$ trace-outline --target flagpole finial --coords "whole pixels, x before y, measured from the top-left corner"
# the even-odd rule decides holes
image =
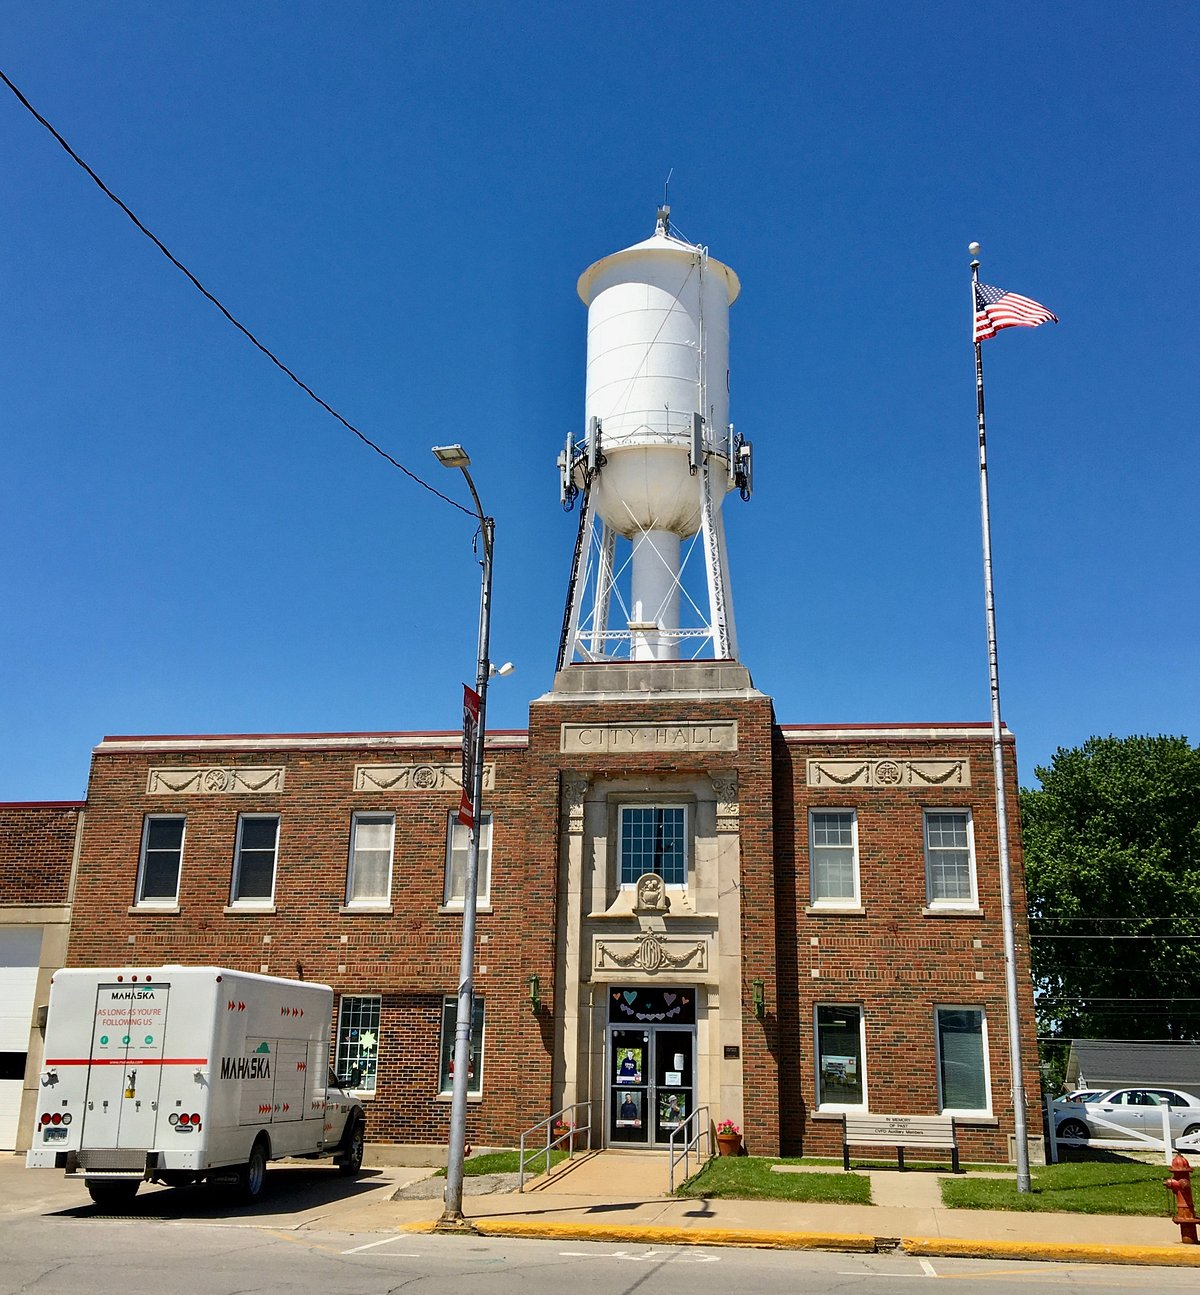
[[[972,259],[972,266],[978,266],[981,249],[981,245],[977,242],[973,242],[969,244],[968,251]]]

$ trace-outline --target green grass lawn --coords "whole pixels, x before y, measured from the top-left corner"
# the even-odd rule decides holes
[[[519,1172],[519,1150],[513,1149],[485,1153],[467,1158],[464,1162],[464,1177]],[[528,1177],[535,1177],[545,1170],[545,1154],[544,1145],[540,1154],[531,1157],[527,1152],[526,1173]],[[566,1151],[555,1150],[550,1153],[551,1166],[556,1165],[566,1158]],[[445,1167],[435,1171],[434,1177],[444,1177],[446,1173]]]
[[[750,1156],[715,1157],[677,1190],[677,1194],[690,1197],[778,1200],[825,1203],[870,1204],[870,1184],[865,1177],[841,1172],[772,1173],[772,1164],[801,1162]]]
[[[1013,1180],[979,1179],[942,1179],[943,1203],[953,1208],[1075,1212],[1094,1214],[1168,1216],[1173,1213],[1172,1199],[1162,1183],[1170,1175],[1167,1166],[1114,1160],[1101,1162],[1073,1163],[1031,1167],[1032,1192],[1020,1195]]]

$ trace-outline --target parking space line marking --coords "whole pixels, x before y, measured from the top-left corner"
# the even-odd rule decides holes
[[[403,1239],[398,1236],[388,1236],[379,1240],[339,1252],[345,1255],[359,1253]],[[414,1254],[408,1254],[403,1257],[419,1257]]]

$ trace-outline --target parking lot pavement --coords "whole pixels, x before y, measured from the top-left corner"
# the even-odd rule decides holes
[[[203,1184],[183,1189],[144,1184],[128,1208],[122,1208],[122,1217],[228,1223],[293,1230],[319,1225],[337,1231],[386,1230],[395,1226],[393,1215],[383,1209],[396,1190],[432,1173],[424,1167],[380,1166],[366,1169],[356,1178],[346,1178],[328,1163],[284,1161],[271,1164],[263,1199],[249,1206],[235,1202],[223,1186]],[[25,1169],[24,1156],[0,1152],[0,1216],[57,1214],[84,1217],[98,1214],[81,1179],[68,1179],[61,1171]]]

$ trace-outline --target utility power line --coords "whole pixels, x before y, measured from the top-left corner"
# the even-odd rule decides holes
[[[280,370],[315,402],[372,450],[418,485],[468,516],[475,517],[474,512],[443,493],[408,468],[366,435],[323,399],[231,313],[229,309],[211,292],[196,277],[108,186],[71,146],[58,130],[38,111],[4,72],[0,69],[0,77],[22,105],[45,129],[97,186],[192,284],[241,333]]]

